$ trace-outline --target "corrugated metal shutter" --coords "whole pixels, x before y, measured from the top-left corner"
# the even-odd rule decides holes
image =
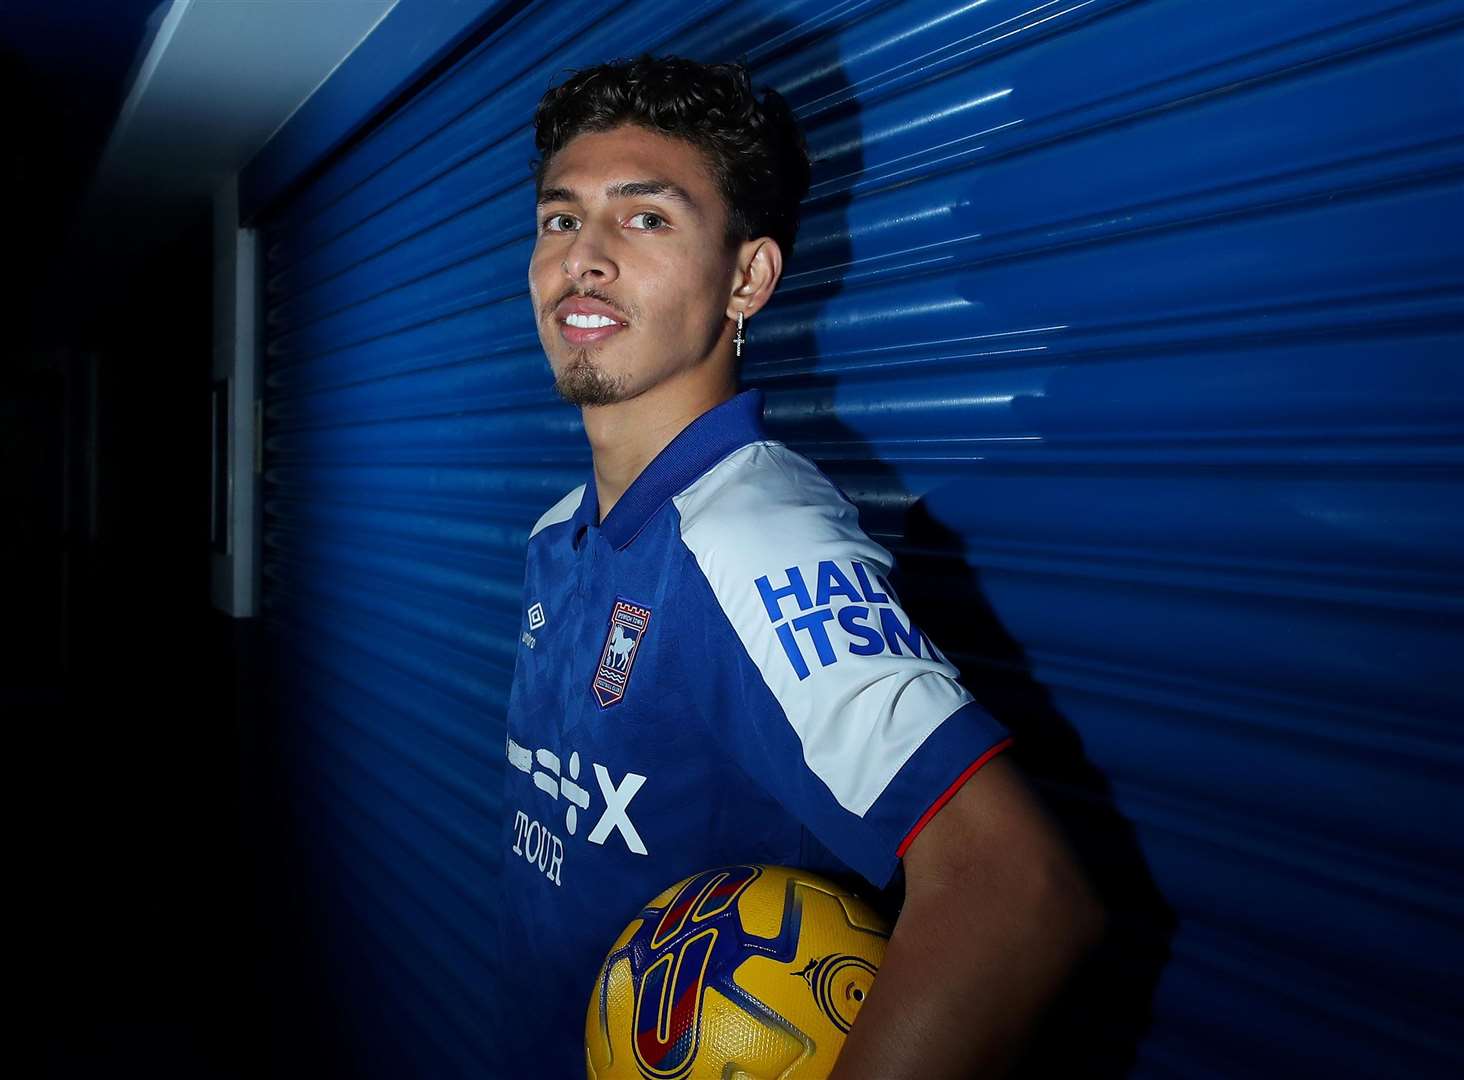
[[[338,986],[382,1075],[494,1075],[492,935],[503,723],[528,525],[581,478],[587,457],[576,413],[553,402],[527,303],[532,105],[564,69],[638,50],[746,58],[799,109],[817,164],[798,253],[775,305],[751,327],[747,382],[766,388],[770,427],[836,476],[903,561],[906,597],[982,699],[1015,730],[1119,916],[1115,943],[1074,998],[1079,1034],[1047,1049],[1077,1075],[1429,1075],[1460,1075],[1461,819],[1461,398],[1464,4],[1063,2],[702,4],[639,0],[585,19],[530,4],[351,144],[267,219],[266,613],[294,673],[291,760],[324,908],[338,925]]]

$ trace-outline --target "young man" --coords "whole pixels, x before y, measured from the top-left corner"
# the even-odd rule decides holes
[[[837,1065],[841,1079],[992,1075],[1013,1058],[1037,1016],[1097,934],[1102,916],[1061,840],[1001,752],[1010,740],[956,681],[957,672],[901,610],[887,582],[891,555],[861,532],[854,508],[810,462],[762,433],[760,393],[737,391],[739,337],[772,297],[793,241],[809,166],[791,112],[772,91],[759,102],[741,67],[647,58],[584,70],[544,96],[537,114],[537,239],[528,276],[540,337],[561,396],[580,407],[594,462],[591,477],[542,516],[530,537],[522,628],[508,716],[503,970],[510,1077],[584,1076],[583,1018],[596,971],[613,940],[646,901],[677,879],[720,864],[762,861],[858,875],[883,888],[903,866],[906,896],[881,970]]]

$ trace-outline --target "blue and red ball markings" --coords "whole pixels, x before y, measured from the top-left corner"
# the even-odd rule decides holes
[[[732,975],[750,956],[768,956],[784,964],[795,960],[801,926],[801,903],[791,885],[779,933],[771,939],[744,936],[736,900],[763,873],[757,866],[737,866],[706,871],[691,878],[663,908],[646,907],[640,914],[641,925],[628,944],[606,959],[607,971],[623,958],[630,960],[634,985],[638,987],[635,1010],[635,1051],[640,1072],[650,1080],[677,1080],[689,1073],[698,1052],[705,989],[713,986],[730,1002],[773,1026],[792,1029],[788,1021],[738,987]],[[608,980],[601,981],[601,1023],[608,1014]]]

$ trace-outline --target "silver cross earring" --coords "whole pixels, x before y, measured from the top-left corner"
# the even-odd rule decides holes
[[[737,332],[734,338],[735,350],[736,357],[740,358],[745,339],[743,332],[744,322],[744,316],[743,312],[739,310],[737,314]]]

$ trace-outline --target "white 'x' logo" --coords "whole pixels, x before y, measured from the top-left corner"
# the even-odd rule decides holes
[[[587,839],[591,843],[603,845],[613,829],[620,832],[629,850],[635,854],[646,855],[647,850],[640,836],[627,815],[626,808],[648,778],[632,772],[626,774],[618,788],[614,783],[605,767],[598,763],[594,763],[594,771],[606,804],[606,809]]]

